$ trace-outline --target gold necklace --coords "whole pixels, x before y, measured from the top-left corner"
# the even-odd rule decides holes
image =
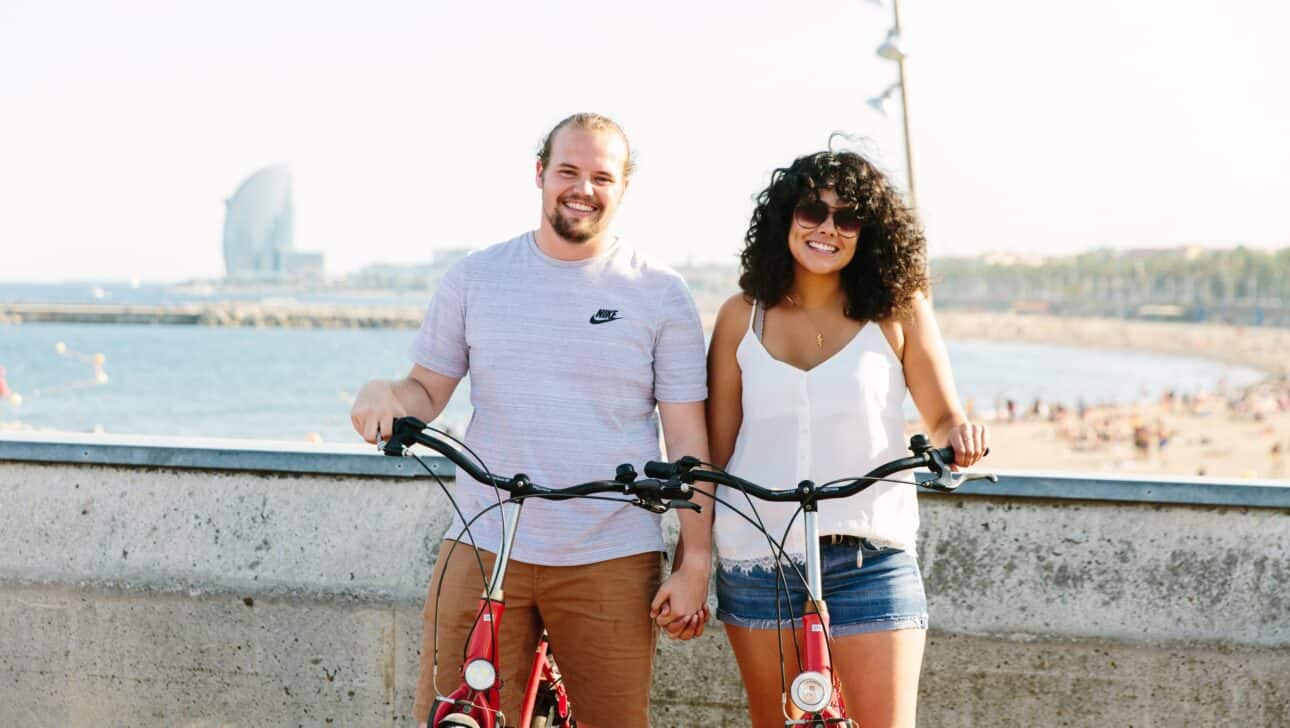
[[[801,310],[811,324],[816,330],[816,340],[817,348],[822,349],[824,341],[822,331],[808,312],[805,307],[801,306],[790,294],[784,294],[788,301]]]

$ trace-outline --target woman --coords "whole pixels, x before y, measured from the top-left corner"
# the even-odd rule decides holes
[[[908,389],[937,446],[953,445],[958,467],[974,464],[986,450],[986,428],[968,422],[956,396],[948,358],[927,297],[926,243],[915,217],[883,175],[863,157],[847,152],[823,152],[805,156],[774,172],[769,187],[759,194],[741,257],[740,293],[726,301],[719,312],[709,353],[708,425],[713,461],[733,473],[770,487],[789,487],[806,478],[818,482],[865,473],[878,464],[907,454],[902,401]],[[879,483],[850,499],[822,501],[819,507],[825,596],[831,614],[832,659],[850,715],[863,717],[863,726],[913,726],[927,618],[922,582],[913,550],[918,517],[913,486]],[[764,535],[727,508],[718,505],[713,530],[718,553],[718,607],[748,691],[753,727],[783,727],[774,561]],[[781,536],[796,505],[755,502],[768,531]],[[789,683],[798,671],[790,631],[783,630],[784,668]],[[799,579],[790,574],[791,593],[780,604],[800,614],[805,595]],[[800,525],[786,541],[786,552],[800,561],[804,552]],[[725,502],[747,504],[741,494],[722,488]]]

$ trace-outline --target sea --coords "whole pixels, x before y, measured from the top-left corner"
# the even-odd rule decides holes
[[[367,379],[404,377],[411,366],[406,354],[413,330],[250,328],[143,325],[37,324],[0,325],[0,361],[9,395],[0,399],[0,430],[27,429],[193,437],[216,437],[358,443],[348,417],[354,394]],[[1111,352],[1024,343],[951,340],[947,342],[959,395],[981,415],[1003,407],[1009,398],[1025,409],[1037,400],[1070,407],[1158,398],[1168,389],[1180,394],[1244,387],[1260,380],[1262,372],[1199,358],[1126,351]],[[200,289],[122,284],[0,284],[0,302],[129,303],[181,303],[220,300],[222,295]],[[355,300],[340,294],[293,295],[300,302],[406,305],[426,303],[424,292]],[[464,431],[472,413],[467,377],[439,421],[458,433]],[[906,403],[909,417],[917,416],[912,403]]]

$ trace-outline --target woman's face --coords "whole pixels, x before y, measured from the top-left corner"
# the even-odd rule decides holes
[[[854,257],[859,234],[846,234],[838,230],[837,217],[842,210],[855,210],[855,205],[841,201],[833,189],[826,188],[819,191],[818,198],[829,210],[829,215],[815,227],[808,227],[812,221],[809,216],[795,213],[788,233],[788,246],[799,271],[820,275],[838,274]]]

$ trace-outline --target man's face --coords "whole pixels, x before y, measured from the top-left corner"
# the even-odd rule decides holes
[[[539,160],[537,167],[537,185],[542,191],[543,216],[558,236],[571,243],[583,243],[598,237],[608,229],[628,183],[624,175],[629,152],[625,140],[613,130],[595,130],[567,127],[560,130],[553,141],[548,165],[544,168]]]

